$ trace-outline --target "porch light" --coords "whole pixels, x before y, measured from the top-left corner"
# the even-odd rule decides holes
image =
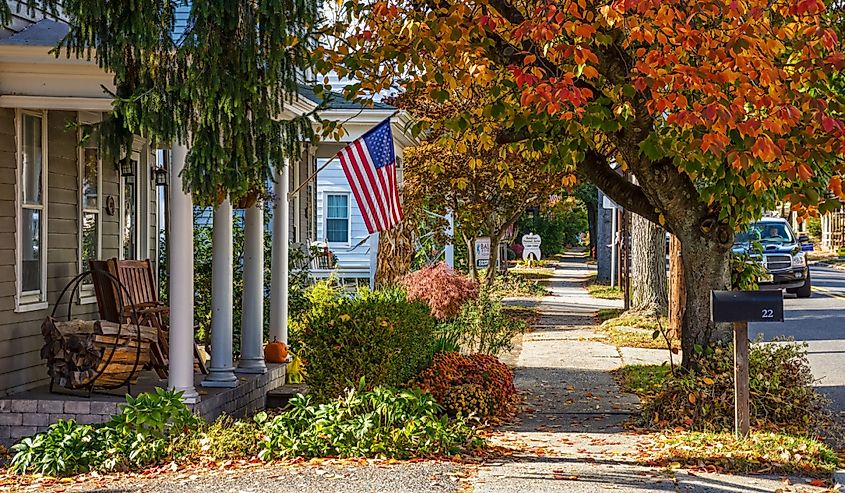
[[[132,160],[127,157],[120,161],[120,173],[122,177],[127,177],[134,176],[135,172],[133,159]]]
[[[166,187],[168,184],[168,175],[167,171],[162,167],[153,167],[151,170],[151,174],[153,178],[154,183],[156,187]]]

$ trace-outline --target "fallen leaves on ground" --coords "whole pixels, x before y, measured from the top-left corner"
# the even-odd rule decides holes
[[[681,468],[693,471],[740,473],[779,474],[800,474],[810,476],[821,476],[829,474],[838,467],[838,460],[833,452],[823,444],[813,439],[773,433],[755,433],[744,439],[738,439],[731,433],[714,433],[685,432],[659,435],[652,442],[641,446],[637,460],[648,465],[677,469]]]

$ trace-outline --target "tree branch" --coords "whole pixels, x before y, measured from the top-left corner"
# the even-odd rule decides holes
[[[577,166],[577,170],[593,183],[615,202],[627,210],[631,211],[656,224],[660,224],[659,215],[655,207],[648,199],[640,187],[626,180],[620,175],[610,168],[609,163],[606,157],[593,150],[589,150],[582,161]]]

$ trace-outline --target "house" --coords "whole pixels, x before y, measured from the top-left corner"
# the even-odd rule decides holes
[[[16,13],[11,25],[0,26],[0,444],[34,433],[61,418],[74,417],[87,424],[106,420],[115,411],[123,390],[110,394],[62,395],[48,391],[47,367],[39,352],[44,343],[40,328],[43,320],[52,313],[90,319],[99,316],[92,284],[84,284],[78,294],[56,307],[61,289],[86,268],[89,259],[151,259],[155,270],[168,266],[170,318],[167,380],[147,371],[132,393],[160,385],[182,391],[184,400],[203,416],[244,413],[263,407],[266,392],[284,382],[285,366],[265,364],[262,353],[263,303],[267,291],[272,299],[269,324],[272,337],[287,341],[287,310],[288,244],[309,244],[318,237],[318,186],[314,181],[298,186],[315,172],[318,161],[334,155],[345,143],[324,143],[305,147],[302,156],[276,172],[273,197],[271,286],[264,287],[263,207],[255,206],[245,210],[244,301],[240,360],[234,361],[232,347],[232,205],[226,200],[211,214],[214,248],[212,355],[208,376],[194,370],[193,201],[179,186],[162,186],[160,178],[167,175],[171,184],[178,183],[188,150],[182,143],[159,149],[137,137],[123,170],[105,162],[94,140],[84,140],[78,124],[99,122],[113,105],[103,88],[113,89],[112,78],[93,63],[50,54],[68,27],[60,20]],[[359,136],[390,113],[382,108],[353,116],[349,126],[350,139]],[[312,112],[318,106],[307,94],[288,105],[282,119]],[[165,264],[158,258],[163,229],[168,232],[170,260]],[[339,107],[328,110],[331,118],[347,118],[352,111]]]
[[[346,137],[344,142],[322,143],[317,148],[316,161],[318,172],[316,178],[316,241],[328,246],[336,261],[334,269],[312,269],[312,277],[324,277],[331,274],[342,280],[366,280],[370,283],[375,273],[378,234],[368,234],[362,215],[340,163],[335,157],[340,149],[390,117],[397,164],[397,182],[401,190],[402,182],[402,149],[417,143],[407,132],[408,115],[387,104],[377,103],[371,108],[363,108],[353,103],[335,100],[327,111],[320,114],[322,118],[345,122]]]

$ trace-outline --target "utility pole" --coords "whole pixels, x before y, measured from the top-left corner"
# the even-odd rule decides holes
[[[622,250],[623,254],[623,270],[624,276],[620,276],[624,279],[623,291],[624,295],[624,310],[629,310],[631,303],[631,296],[630,289],[631,285],[630,278],[631,265],[630,244],[630,212],[626,210],[622,210],[622,238],[623,246]]]

